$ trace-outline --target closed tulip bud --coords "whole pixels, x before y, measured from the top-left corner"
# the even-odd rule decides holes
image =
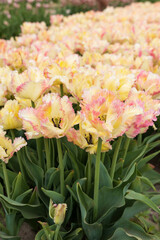
[[[52,200],[51,199],[49,209],[49,213],[50,219],[51,217],[54,221],[56,225],[61,225],[64,221],[65,216],[67,207],[67,204],[63,203],[64,204],[53,204]]]

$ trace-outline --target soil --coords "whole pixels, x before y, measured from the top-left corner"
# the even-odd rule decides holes
[[[23,223],[23,224],[20,231],[19,235],[21,238],[21,240],[34,240],[35,238],[35,233],[27,223]]]

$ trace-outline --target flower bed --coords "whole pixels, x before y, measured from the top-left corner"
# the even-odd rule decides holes
[[[151,208],[159,214],[160,195],[155,192],[154,184],[160,182],[160,175],[154,171],[148,162],[160,152],[157,148],[159,144],[159,133],[145,137],[141,134],[146,132],[150,126],[156,131],[155,123],[160,113],[160,83],[159,52],[160,44],[159,35],[160,3],[153,4],[147,3],[133,4],[124,8],[108,8],[102,12],[91,11],[77,14],[67,17],[60,15],[51,16],[51,26],[47,27],[45,23],[35,23],[25,22],[21,28],[21,35],[14,39],[6,40],[0,40],[0,134],[0,156],[1,160],[0,173],[0,200],[5,211],[6,219],[6,227],[1,226],[0,238],[5,239],[9,237],[13,240],[19,239],[18,232],[23,221],[29,222],[37,233],[35,239],[65,239],[87,239],[91,240],[106,239],[115,240],[119,238],[126,239],[159,239],[158,233],[146,229],[142,223],[135,221],[134,216],[140,212]]]

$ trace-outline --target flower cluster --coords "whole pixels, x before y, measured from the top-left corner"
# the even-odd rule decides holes
[[[65,136],[80,147],[91,153],[95,153],[97,149],[98,138],[102,138],[102,151],[108,151],[111,147],[111,141],[125,133],[129,138],[134,138],[140,133],[144,133],[149,126],[153,126],[157,116],[160,115],[160,36],[159,28],[160,10],[160,3],[153,4],[146,2],[133,4],[124,8],[108,8],[101,12],[90,11],[86,13],[81,13],[66,17],[59,15],[51,16],[51,25],[48,29],[44,22],[40,23],[32,23],[26,22],[21,26],[21,36],[7,40],[0,40],[0,103],[1,107],[0,114],[0,124],[4,130],[12,129],[25,130],[26,138],[30,139],[43,137],[48,138],[60,138]],[[3,148],[2,154],[6,154]]]

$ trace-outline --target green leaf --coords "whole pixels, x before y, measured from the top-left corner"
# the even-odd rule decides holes
[[[140,178],[142,181],[143,182],[149,186],[155,191],[156,191],[156,189],[152,183],[149,179],[143,176],[140,177]]]
[[[55,179],[57,183],[57,179],[59,182],[59,169],[57,168],[51,168],[49,169],[48,169],[45,175],[45,187],[48,189],[50,189],[52,185],[56,184],[55,183]]]
[[[65,240],[74,240],[79,234],[80,233],[82,232],[82,228],[78,228],[76,229],[70,233],[66,235],[68,236],[65,237]]]
[[[138,201],[135,201],[132,206],[130,206],[126,207],[123,213],[123,215],[122,215],[119,223],[115,223],[118,224],[121,222],[126,222],[126,220],[130,220],[132,218],[137,214],[141,212],[145,211],[150,208],[150,207],[142,202]],[[159,195],[154,196],[151,198],[151,202],[152,200],[156,205],[160,205],[160,193]]]
[[[41,188],[43,184],[44,173],[43,169],[38,166],[29,159],[26,157],[24,157],[25,167],[26,165],[27,170],[30,174],[34,180],[35,184],[36,184],[39,195],[42,200],[47,207],[48,205],[48,201],[45,195],[41,190]]]
[[[99,188],[102,188],[104,186],[108,187],[112,187],[112,181],[108,172],[106,168],[102,162],[100,162],[100,178],[99,182],[100,182]],[[92,160],[95,167],[96,161],[96,159],[94,155],[92,158]]]
[[[0,194],[2,194],[3,196],[4,193],[2,184],[0,182]]]
[[[120,239],[125,240],[135,240],[138,238],[128,236],[126,233],[126,232],[123,228],[120,228],[116,229],[116,230],[111,238],[107,239],[110,240],[116,240]]]
[[[125,202],[123,190],[124,186],[121,185],[121,186],[114,188],[109,189],[111,188],[104,187],[99,190],[99,198],[98,215],[98,221],[99,223],[103,221],[107,216],[111,210],[119,208],[122,206],[124,206]],[[106,221],[105,222],[106,224]]]
[[[71,170],[65,180],[65,184],[67,185],[71,185],[71,182],[73,178],[74,174],[74,170]]]
[[[152,135],[148,136],[144,139],[143,144],[150,143],[154,141],[158,138],[160,138],[160,133],[159,133]]]
[[[140,169],[142,167],[156,156],[160,153],[160,151],[157,151],[141,159],[138,164],[138,168]]]
[[[0,232],[0,238],[4,240],[4,239],[15,240],[19,240],[22,239],[18,236],[9,236],[5,233],[1,231]]]
[[[46,196],[47,196],[51,199],[52,199],[53,202],[57,204],[60,203],[64,203],[65,199],[65,197],[61,194],[54,191],[44,189],[43,187],[42,190]]]
[[[37,204],[36,205],[40,204],[37,192],[37,188],[35,187],[30,198],[28,202],[29,204],[33,205]]]
[[[78,202],[77,195],[76,186],[77,188],[77,183],[81,185],[82,188],[85,184],[87,179],[85,178],[81,178],[83,179],[77,179],[74,183],[72,187],[72,188],[68,185],[66,185],[66,187],[70,193],[71,195],[75,200],[76,201]]]
[[[40,217],[44,217],[45,215],[44,207],[41,205],[33,205],[20,203],[16,201],[10,199],[1,194],[0,195],[0,200],[7,208],[12,209],[19,211],[20,211],[24,218],[29,219],[37,218]]]
[[[102,225],[96,222],[92,224],[87,223],[87,218],[90,217],[86,215],[89,214],[89,210],[93,207],[93,200],[86,195],[82,190],[80,184],[77,183],[77,194],[80,206],[82,219],[82,225],[86,235],[88,239],[89,240],[100,240],[102,235]]]
[[[30,189],[28,190],[16,197],[15,201],[23,203],[23,201],[27,198],[29,198],[27,197],[31,194],[32,190],[33,189]]]
[[[16,197],[20,195],[24,192],[28,190],[29,188],[24,180],[22,175],[20,171],[19,173],[16,178],[15,178],[13,183],[12,186],[12,193],[11,195],[13,200],[17,198]]]
[[[128,190],[126,195],[125,198],[131,200],[135,200],[140,201],[144,203],[150,207],[151,208],[158,213],[160,213],[160,210],[154,202],[144,195],[133,191],[132,190]]]
[[[66,200],[67,208],[65,219],[63,225],[66,225],[69,221],[70,218],[72,214],[73,208],[73,203],[72,196],[71,196]]]

